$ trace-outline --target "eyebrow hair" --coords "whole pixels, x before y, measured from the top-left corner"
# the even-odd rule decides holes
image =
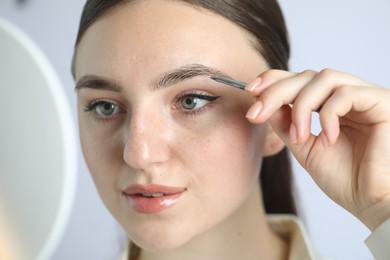
[[[216,69],[200,64],[189,64],[191,65],[186,65],[174,70],[166,72],[159,76],[158,76],[156,80],[152,82],[151,86],[152,90],[157,90],[168,87],[172,85],[177,84],[185,80],[199,76],[221,76],[228,77],[227,75]]]
[[[105,78],[100,76],[92,75],[85,75],[78,80],[75,87],[75,91],[77,91],[84,88],[90,88],[98,90],[107,90],[117,92],[121,92],[122,90],[121,86],[114,81]]]
[[[186,80],[199,76],[215,76],[230,77],[218,70],[201,64],[189,64],[170,71],[164,73],[160,75],[151,83],[150,87],[152,91],[154,91],[168,87],[179,83]],[[103,77],[89,74],[82,77],[78,80],[75,87],[75,91],[85,88],[90,88],[100,90],[107,90],[117,92],[122,92],[122,87],[114,81]]]

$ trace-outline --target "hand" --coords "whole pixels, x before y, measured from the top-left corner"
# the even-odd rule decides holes
[[[330,198],[353,214],[369,228],[373,230],[390,217],[390,90],[385,89],[348,74],[327,69],[320,72],[306,71],[299,73],[294,73],[278,70],[271,70],[263,73],[246,88],[250,94],[257,97],[257,101],[248,112],[247,117],[253,123],[262,123],[268,121],[273,129],[285,143],[299,162],[312,177],[317,184]],[[312,111],[318,111],[322,130],[318,136],[313,135],[310,131]]]

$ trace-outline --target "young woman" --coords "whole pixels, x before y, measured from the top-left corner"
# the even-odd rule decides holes
[[[89,0],[85,5],[77,38],[72,71],[76,81],[81,142],[84,156],[103,202],[128,234],[131,244],[124,252],[125,259],[316,259],[297,219],[291,216],[296,213],[291,186],[291,178],[286,146],[328,196],[352,213],[374,232],[368,243],[375,256],[390,257],[382,240],[390,234],[390,135],[390,91],[348,74],[327,69],[317,72],[308,70],[300,73],[287,72],[289,49],[286,29],[279,6],[275,0],[147,0],[107,1]],[[213,81],[210,76],[221,75],[249,83],[244,91]],[[322,131],[317,137],[310,133],[310,118],[313,111],[319,112]]]

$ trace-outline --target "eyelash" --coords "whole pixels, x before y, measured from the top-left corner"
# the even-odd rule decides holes
[[[175,98],[174,105],[174,109],[180,110],[185,116],[194,116],[199,115],[205,112],[208,108],[209,103],[214,101],[220,97],[218,96],[208,95],[201,91],[192,91],[186,93],[180,94]],[[87,104],[84,108],[84,112],[93,112],[96,120],[102,121],[106,121],[110,120],[114,118],[119,114],[126,113],[126,110],[116,103],[110,100],[98,99],[99,100],[94,100]],[[186,98],[190,98],[202,100],[208,102],[199,108],[189,109],[183,108],[182,103]],[[114,109],[117,110],[114,114],[105,116],[100,114],[96,110],[100,108],[98,107],[108,105],[115,106]],[[197,103],[194,104],[197,105]]]
[[[127,111],[121,107],[123,106],[121,106],[114,102],[107,100],[101,99],[99,100],[94,100],[92,101],[84,107],[84,111],[87,112],[94,112],[95,116],[95,119],[105,121],[115,118],[118,114],[124,113]],[[104,105],[108,105],[115,106],[115,110],[119,110],[114,115],[110,115],[104,116],[99,114],[99,113],[95,110],[99,108],[99,106],[103,106]]]
[[[208,108],[208,104],[218,99],[221,96],[215,96],[206,94],[202,91],[190,91],[192,92],[183,93],[176,97],[175,105],[175,109],[179,109],[183,112],[185,116],[196,116],[201,114],[205,112]],[[183,108],[181,102],[187,98],[197,98],[201,100],[207,101],[208,103],[201,107],[196,109],[191,109],[191,110]]]

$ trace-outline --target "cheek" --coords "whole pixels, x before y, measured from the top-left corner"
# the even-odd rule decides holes
[[[108,173],[113,172],[114,169],[113,166],[119,165],[123,157],[123,153],[119,150],[124,146],[121,142],[120,132],[117,130],[121,128],[121,122],[99,122],[90,114],[79,109],[78,120],[81,147],[85,160],[90,171],[93,176],[98,175],[102,172]],[[111,171],[104,171],[108,169],[112,169]]]
[[[261,162],[262,140],[261,135],[261,128],[250,125],[246,122],[229,121],[219,131],[211,132],[209,137],[205,140],[202,151],[194,156],[199,156],[198,160],[201,160],[208,163],[202,164],[202,172],[208,173],[201,177],[213,179],[213,183],[219,183],[218,189],[224,189],[236,192],[235,194],[244,193],[243,190],[248,189],[252,182],[257,180],[258,175]]]
[[[191,188],[194,192],[196,198],[202,206],[203,211],[210,216],[220,216],[215,219],[225,217],[240,206],[248,196],[253,187],[257,183],[262,159],[261,155],[264,137],[264,126],[250,124],[245,117],[246,107],[243,110],[229,111],[228,115],[212,122],[209,126],[204,129],[198,127],[197,131],[192,131],[179,146],[181,157],[186,159],[184,169],[191,169],[192,174],[191,179]]]
[[[79,119],[80,137],[80,141],[83,154],[86,163],[97,190],[101,198],[107,207],[110,208],[115,195],[116,186],[115,185],[116,175],[121,165],[122,154],[119,152],[121,145],[115,142],[115,138],[108,138],[107,136],[99,136],[104,134],[96,130],[96,125],[90,124],[88,120]],[[114,137],[114,135],[110,136]]]
[[[233,172],[236,178],[245,177],[254,171],[258,173],[259,164],[261,163],[261,158],[264,141],[265,131],[264,125],[256,125],[252,124],[244,117],[249,105],[245,103],[239,106],[235,105],[231,107],[227,105],[223,110],[214,113],[209,117],[195,125],[190,129],[183,130],[183,137],[178,145],[180,154],[186,154],[181,158],[189,158],[188,164],[194,163],[193,167],[201,168],[210,177],[220,178],[222,180],[227,179],[222,176]]]

